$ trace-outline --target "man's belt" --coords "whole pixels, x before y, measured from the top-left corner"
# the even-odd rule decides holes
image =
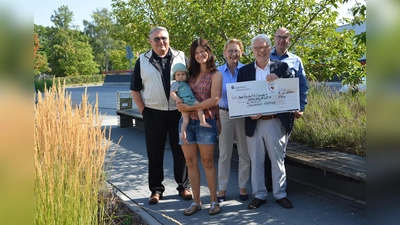
[[[276,118],[278,118],[278,115],[276,114],[272,115],[265,115],[260,117],[259,119],[264,120],[268,120]]]

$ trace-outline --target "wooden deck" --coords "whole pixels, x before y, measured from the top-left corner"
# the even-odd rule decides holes
[[[287,148],[287,158],[293,161],[331,172],[345,176],[359,181],[366,182],[366,158],[346,153],[339,152],[330,150],[310,148],[310,147],[297,143],[290,142]]]

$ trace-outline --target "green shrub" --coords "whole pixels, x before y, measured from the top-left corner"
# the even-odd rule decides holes
[[[302,118],[295,121],[294,130],[291,137],[291,140],[313,147],[330,149],[366,157],[366,97],[365,93],[347,94],[341,94],[337,91],[334,91],[330,88],[326,86],[318,86],[314,83],[310,83],[310,89],[308,95],[308,103]]]
[[[36,92],[40,91],[41,92],[43,93],[45,89],[46,86],[49,90],[53,85],[53,79],[41,79],[39,80],[34,80]]]

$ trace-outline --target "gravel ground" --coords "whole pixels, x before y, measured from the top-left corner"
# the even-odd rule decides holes
[[[113,189],[109,189],[107,194],[106,205],[106,209],[108,220],[101,224],[103,225],[108,224],[115,225],[113,224],[124,225],[149,225],[139,216],[141,215],[137,214],[128,207],[112,190]]]

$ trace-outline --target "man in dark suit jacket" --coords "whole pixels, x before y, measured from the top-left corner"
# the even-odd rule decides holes
[[[253,189],[254,199],[248,206],[249,209],[253,209],[258,208],[261,204],[265,204],[268,193],[265,185],[264,166],[265,154],[268,154],[271,161],[273,185],[273,194],[278,204],[285,208],[293,208],[292,203],[288,200],[286,192],[286,173],[284,165],[286,146],[291,131],[293,127],[294,117],[294,113],[280,113],[274,115],[262,116],[261,114],[248,117],[245,118],[245,132],[247,139],[248,149],[251,161],[251,180]],[[256,61],[243,66],[238,73],[237,82],[260,80],[264,80],[270,82],[279,78],[293,78],[294,76],[290,71],[288,64],[277,60],[270,60],[271,45],[271,40],[264,34],[259,34],[252,39],[251,44]]]

